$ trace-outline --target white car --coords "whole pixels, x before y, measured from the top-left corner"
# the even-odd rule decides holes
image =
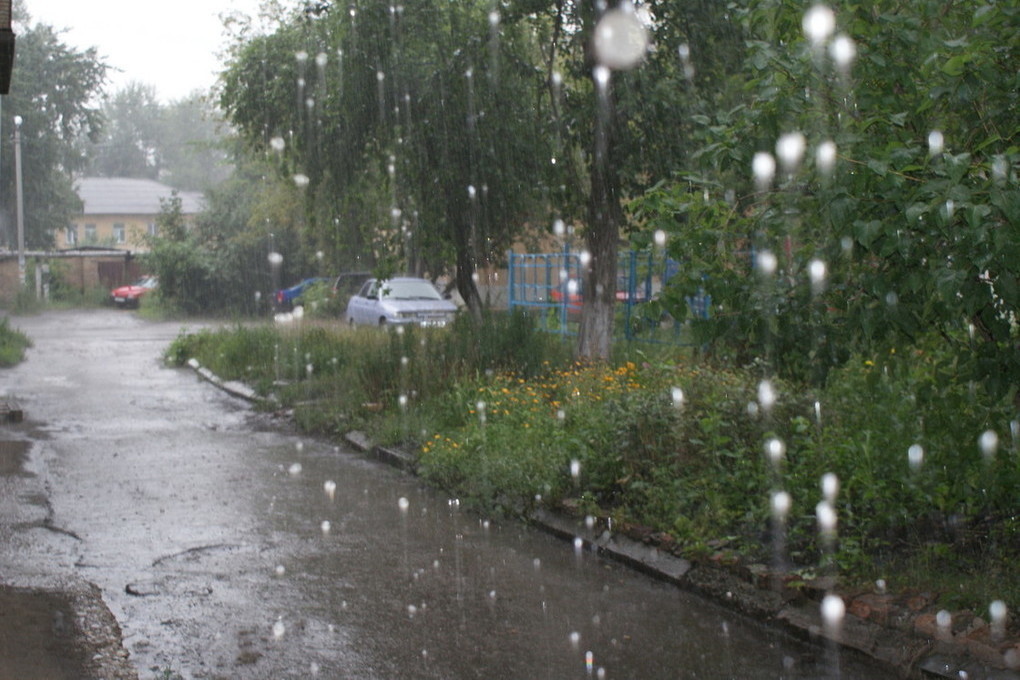
[[[351,297],[346,310],[346,317],[349,323],[382,326],[412,324],[423,326],[444,326],[452,322],[457,312],[457,306],[448,299],[444,298],[431,282],[421,278],[400,277],[386,280],[372,279],[367,280],[356,295]]]

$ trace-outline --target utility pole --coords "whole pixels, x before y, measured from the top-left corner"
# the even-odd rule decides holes
[[[15,126],[14,139],[16,198],[17,224],[18,258],[19,280],[20,286],[24,289],[26,276],[25,256],[23,206],[22,173],[21,150],[21,142],[20,131],[23,120],[21,116],[14,116],[14,122]]]

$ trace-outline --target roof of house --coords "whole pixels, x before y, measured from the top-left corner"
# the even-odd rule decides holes
[[[161,208],[160,199],[169,199],[174,192],[173,188],[153,180],[128,178],[85,177],[78,180],[76,184],[77,193],[84,202],[84,215],[154,215],[159,213]],[[181,202],[182,214],[196,214],[204,208],[204,198],[200,192],[188,191],[177,191]]]

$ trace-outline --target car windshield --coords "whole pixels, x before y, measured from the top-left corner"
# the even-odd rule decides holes
[[[385,282],[381,287],[382,298],[390,299],[417,300],[423,299],[430,300],[438,300],[442,299],[439,293],[432,284],[424,280],[397,280]]]

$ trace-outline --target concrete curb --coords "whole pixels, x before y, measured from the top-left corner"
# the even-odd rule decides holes
[[[943,678],[947,680],[1020,680],[1020,641],[997,636],[986,621],[965,611],[955,614],[949,630],[938,624],[938,614],[933,609],[931,598],[922,594],[838,593],[847,611],[837,631],[824,624],[820,604],[830,585],[823,579],[798,591],[775,587],[781,581],[764,566],[727,564],[722,555],[696,563],[661,549],[652,543],[617,534],[597,522],[539,509],[525,518],[536,527],[572,543],[576,549],[587,549],[649,575],[705,596],[752,617],[777,625],[794,635],[815,643],[836,644],[852,653],[861,654],[887,666],[907,678]],[[403,450],[373,444],[363,432],[351,431],[342,436],[345,442],[355,450],[374,459],[413,474],[417,458]],[[252,402],[263,401],[245,385],[223,381],[191,359],[188,364],[205,379],[228,392]]]
[[[194,370],[199,377],[211,383],[220,389],[232,395],[240,398],[251,403],[256,403],[264,401],[257,393],[246,384],[236,381],[224,381],[207,368],[201,366],[197,360],[193,358],[188,360],[188,366]]]

